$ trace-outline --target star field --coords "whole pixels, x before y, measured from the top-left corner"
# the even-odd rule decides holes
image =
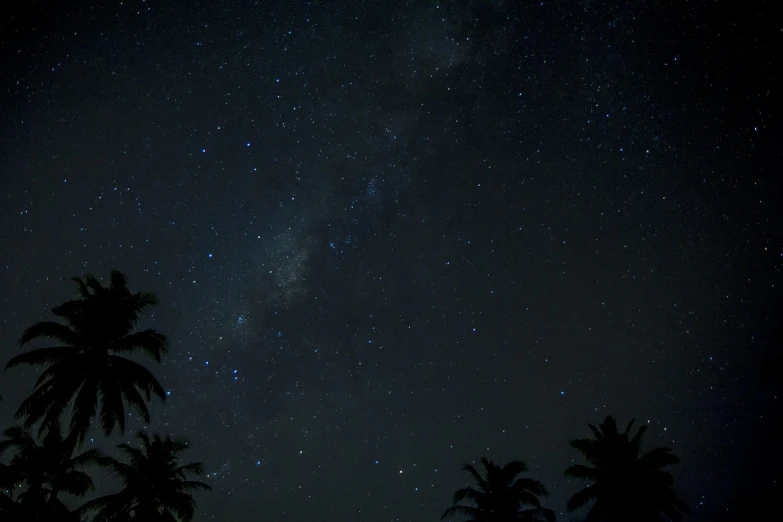
[[[579,486],[562,475],[578,454],[566,445],[608,414],[649,424],[648,445],[670,445],[683,459],[675,471],[677,492],[694,508],[693,521],[709,520],[730,506],[737,477],[750,471],[749,451],[762,434],[770,397],[761,397],[755,369],[769,350],[768,337],[780,319],[783,254],[780,129],[780,29],[763,1],[737,12],[725,2],[639,2],[418,1],[169,3],[149,1],[48,3],[3,14],[0,114],[0,284],[3,288],[0,351],[10,359],[21,332],[74,293],[69,278],[89,272],[103,279],[112,267],[126,272],[132,289],[156,292],[161,303],[144,323],[170,336],[170,353],[153,370],[168,391],[166,404],[153,407],[150,430],[187,436],[215,491],[198,496],[198,520],[425,521],[439,517],[465,479],[459,467],[484,455],[499,461],[522,458],[552,493],[545,503],[566,521],[565,501]],[[34,371],[14,369],[0,377],[0,421],[10,426],[15,406],[31,389]],[[91,443],[104,449],[125,439],[107,440],[96,432]],[[143,424],[132,415],[126,439]]]

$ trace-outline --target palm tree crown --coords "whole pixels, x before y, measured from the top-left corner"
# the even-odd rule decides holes
[[[5,468],[5,485],[7,492],[4,501],[0,506],[0,514],[7,512],[27,520],[62,520],[79,519],[73,516],[59,498],[60,494],[64,493],[79,497],[83,496],[94,489],[91,477],[82,470],[91,465],[97,464],[102,455],[95,449],[74,455],[72,442],[62,438],[61,433],[55,429],[48,430],[40,445],[24,427],[16,426],[4,430],[6,439],[0,442],[0,456],[10,449],[14,452],[9,464]],[[13,494],[23,484],[18,495]]]
[[[634,419],[629,423],[624,432],[618,431],[615,419],[609,415],[599,426],[588,425],[595,438],[573,440],[569,444],[582,454],[592,466],[574,465],[566,469],[566,475],[592,483],[569,498],[567,505],[569,513],[594,502],[586,517],[585,522],[609,522],[635,520],[640,522],[681,521],[684,513],[689,513],[689,507],[672,491],[673,479],[671,474],[663,470],[664,467],[679,463],[679,458],[668,448],[657,448],[645,454],[640,454],[641,439],[646,430],[645,426],[640,427],[634,436],[630,435]]]
[[[82,508],[83,512],[98,511],[92,522],[116,521],[121,520],[128,521],[160,522],[181,520],[188,522],[193,518],[196,503],[192,493],[202,490],[210,490],[209,486],[202,482],[188,479],[189,475],[199,476],[203,473],[201,463],[180,464],[181,453],[189,447],[184,440],[155,435],[151,438],[142,431],[137,435],[141,445],[137,448],[124,443],[118,446],[125,454],[127,463],[110,457],[103,458],[101,464],[117,476],[124,488],[118,493],[98,498],[89,502]]]
[[[528,478],[517,477],[529,469],[523,461],[511,461],[502,467],[483,457],[481,461],[485,469],[487,475],[483,478],[473,465],[467,464],[462,468],[471,474],[478,487],[465,487],[455,492],[453,500],[454,505],[445,511],[441,518],[445,518],[457,515],[467,517],[467,522],[517,522],[541,520],[549,522],[554,522],[555,518],[554,512],[541,506],[539,498],[548,494],[541,482]],[[470,501],[473,505],[459,504],[465,500]]]
[[[58,346],[35,349],[13,357],[6,368],[22,365],[44,366],[44,370],[37,380],[34,392],[19,407],[16,417],[25,418],[25,426],[29,428],[41,421],[41,429],[59,424],[61,415],[72,404],[70,434],[80,446],[93,418],[99,416],[102,429],[108,436],[116,426],[124,433],[125,425],[125,403],[130,404],[149,423],[148,405],[153,394],[165,401],[165,390],[148,369],[124,356],[140,351],[159,361],[167,346],[166,337],[152,329],[134,331],[142,313],[158,301],[151,293],[131,293],[124,275],[113,269],[108,287],[104,287],[95,277],[74,278],[79,290],[79,298],[66,302],[51,311],[64,322],[45,321],[33,325],[24,332],[18,343],[23,346],[35,339],[52,339]]]

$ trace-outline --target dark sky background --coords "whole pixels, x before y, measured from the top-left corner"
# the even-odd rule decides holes
[[[435,521],[467,479],[459,466],[480,457],[525,460],[552,492],[546,504],[560,513],[580,484],[563,479],[563,469],[579,456],[566,445],[608,414],[649,424],[647,446],[669,445],[681,455],[676,487],[701,522],[731,505],[738,481],[767,480],[749,451],[763,442],[768,402],[756,373],[780,316],[783,258],[781,152],[781,26],[770,2],[687,1],[303,1],[41,2],[23,7],[4,6],[0,22],[0,288],[0,351],[8,360],[22,331],[75,292],[68,278],[90,272],[106,279],[113,266],[127,273],[132,289],[155,291],[162,302],[146,322],[170,336],[170,355],[153,370],[170,393],[165,406],[154,408],[151,430],[189,437],[192,459],[204,460],[214,492],[199,496],[198,521]],[[15,406],[30,392],[35,370],[11,370],[1,377],[0,422],[9,426]],[[129,438],[141,425],[135,420],[125,437],[95,438],[103,449]]]

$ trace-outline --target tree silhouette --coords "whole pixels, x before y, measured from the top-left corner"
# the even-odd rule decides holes
[[[12,498],[14,487],[15,487],[9,466],[1,462],[0,463],[0,514],[4,515],[13,511],[16,506]],[[0,453],[0,457],[2,457],[2,453]]]
[[[71,441],[64,439],[58,429],[48,429],[40,445],[26,429],[18,426],[6,429],[4,433],[6,439],[0,442],[0,456],[12,449],[14,453],[9,464],[0,470],[6,493],[0,504],[0,512],[3,520],[53,521],[79,520],[78,515],[72,512],[64,505],[59,496],[64,493],[79,497],[83,496],[94,489],[92,479],[83,469],[98,462],[100,454],[96,449],[74,455]]]
[[[444,512],[441,519],[457,515],[467,517],[467,522],[517,522],[543,520],[549,522],[555,522],[555,515],[553,511],[542,507],[539,498],[548,494],[541,482],[528,478],[517,478],[529,469],[523,461],[511,461],[502,467],[483,457],[481,461],[487,474],[485,478],[470,464],[465,464],[463,469],[471,474],[479,488],[465,487],[455,492],[452,506]],[[475,505],[459,504],[465,500]],[[526,505],[532,507],[525,509]]]
[[[672,521],[681,521],[684,513],[689,513],[689,508],[672,490],[673,479],[670,473],[663,471],[664,467],[679,463],[679,458],[668,448],[657,448],[645,454],[640,455],[640,442],[647,427],[641,426],[634,436],[629,436],[634,420],[630,422],[624,432],[619,432],[614,418],[609,416],[598,426],[588,425],[595,438],[573,440],[569,444],[582,454],[592,466],[574,465],[566,469],[566,475],[592,483],[572,496],[567,503],[567,511],[571,512],[593,502],[584,522],[609,522],[634,520],[639,522]]]
[[[202,475],[202,463],[180,464],[181,453],[189,447],[184,440],[155,435],[151,438],[142,431],[137,436],[141,444],[139,448],[124,444],[118,446],[125,454],[127,463],[107,456],[102,459],[101,464],[119,478],[124,488],[120,492],[95,499],[86,503],[81,509],[82,513],[97,512],[92,522],[122,521],[171,522],[192,520],[196,504],[192,493],[201,490],[211,490],[209,486],[202,482],[188,479],[189,475]]]
[[[58,423],[65,410],[72,404],[69,434],[80,447],[94,416],[99,416],[103,432],[108,436],[117,425],[124,434],[125,424],[125,402],[136,409],[148,424],[150,420],[148,406],[153,393],[165,402],[165,390],[148,369],[124,356],[141,351],[159,362],[167,346],[165,336],[152,329],[133,331],[143,312],[158,302],[152,293],[130,293],[125,276],[120,271],[112,270],[109,287],[104,287],[93,275],[73,279],[78,285],[79,297],[53,309],[52,313],[66,323],[50,321],[38,323],[25,330],[18,344],[23,346],[35,339],[50,339],[57,342],[58,346],[35,349],[13,357],[6,368],[22,365],[44,366],[44,370],[37,380],[34,393],[22,403],[17,412],[17,418],[24,418],[27,429],[41,421],[41,428]]]

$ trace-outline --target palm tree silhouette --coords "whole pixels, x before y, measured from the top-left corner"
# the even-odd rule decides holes
[[[48,429],[40,445],[27,430],[19,426],[14,426],[3,431],[6,439],[0,442],[0,456],[12,449],[14,453],[9,463],[4,469],[3,485],[6,493],[0,507],[0,514],[4,514],[3,520],[23,519],[32,521],[67,520],[79,520],[77,514],[71,512],[63,503],[59,497],[63,493],[81,497],[94,489],[92,479],[82,470],[91,465],[98,464],[101,454],[95,449],[74,455],[72,442],[63,438],[59,430],[55,428]]]
[[[640,442],[647,427],[641,426],[632,438],[630,433],[634,420],[630,421],[624,432],[619,432],[614,417],[608,416],[599,426],[588,425],[595,438],[573,440],[569,444],[584,456],[592,466],[578,465],[570,466],[566,471],[566,476],[578,478],[592,483],[571,497],[567,504],[568,511],[573,512],[593,501],[592,506],[586,516],[585,522],[609,522],[634,520],[641,522],[668,521],[676,522],[682,520],[684,514],[690,513],[688,506],[672,491],[673,476],[662,468],[679,463],[679,458],[668,448],[657,448],[645,454],[640,454]]]
[[[13,492],[15,485],[8,465],[0,462],[0,514],[3,514],[5,521],[6,516],[5,514],[14,511],[16,506],[15,502],[13,500]],[[0,453],[0,457],[2,457],[2,453]]]
[[[196,504],[192,492],[212,489],[203,482],[188,479],[189,475],[200,476],[203,472],[201,463],[180,464],[181,453],[189,447],[184,440],[155,435],[151,438],[142,431],[137,436],[141,444],[138,448],[125,444],[117,446],[125,453],[127,463],[107,456],[102,459],[101,465],[111,471],[124,485],[120,492],[98,498],[88,502],[79,510],[83,513],[96,512],[92,522],[122,521],[169,522],[183,521],[188,522],[192,520]]]
[[[17,412],[17,418],[25,418],[25,427],[30,428],[41,420],[41,428],[58,423],[65,410],[72,403],[69,437],[80,447],[94,416],[99,416],[103,432],[108,436],[117,425],[124,434],[125,424],[125,403],[129,404],[149,423],[150,417],[147,405],[153,393],[165,402],[165,390],[148,369],[124,356],[140,351],[160,362],[161,355],[166,351],[167,344],[165,336],[152,329],[133,331],[144,311],[158,302],[152,293],[130,293],[125,276],[120,271],[112,270],[109,287],[104,287],[93,275],[73,279],[78,285],[79,297],[53,309],[52,313],[66,323],[47,321],[35,324],[24,332],[18,343],[23,346],[35,339],[53,339],[59,346],[35,349],[13,357],[6,368],[22,365],[43,366],[44,370],[37,380],[34,393],[22,403]]]
[[[514,460],[501,467],[483,456],[481,460],[486,472],[486,477],[482,477],[472,464],[465,464],[462,469],[471,474],[479,488],[465,487],[455,492],[452,506],[443,513],[441,519],[457,515],[469,518],[466,522],[517,522],[541,520],[549,522],[555,522],[554,512],[541,506],[539,497],[547,496],[547,492],[541,482],[528,478],[518,478],[519,475],[527,471],[529,467],[522,461]],[[468,500],[475,505],[459,504],[464,500]],[[522,509],[526,506],[533,506],[527,509]]]

